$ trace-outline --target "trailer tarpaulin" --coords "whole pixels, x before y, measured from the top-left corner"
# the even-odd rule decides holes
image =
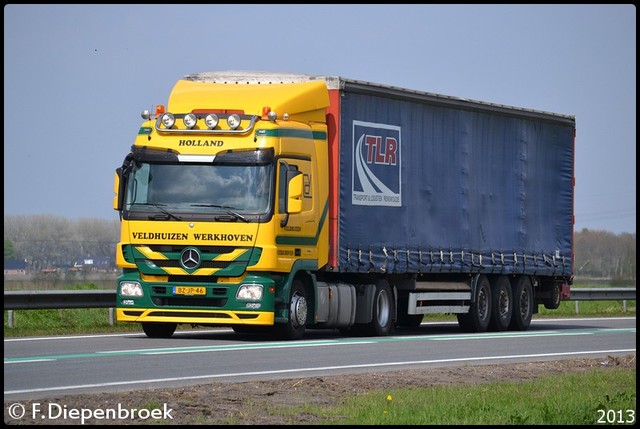
[[[346,92],[341,97],[340,147],[339,269],[344,272],[432,273],[449,272],[489,272],[564,275],[572,273],[574,126],[569,122],[519,113],[511,115],[480,108],[462,108],[430,102]]]

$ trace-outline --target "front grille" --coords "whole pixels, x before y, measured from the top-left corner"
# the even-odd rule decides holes
[[[172,283],[181,283],[185,284],[198,283],[217,283],[219,277],[203,276],[191,276],[169,275],[168,281]]]
[[[180,297],[171,296],[173,297],[152,297],[151,300],[157,306],[161,307],[165,306],[178,307],[224,307],[228,301],[227,298],[195,297],[190,296]]]
[[[219,269],[226,268],[230,265],[236,263],[235,261],[212,261],[206,260],[201,262],[199,268],[215,268]],[[180,260],[154,260],[152,261],[157,267],[164,268],[171,268],[182,267]]]

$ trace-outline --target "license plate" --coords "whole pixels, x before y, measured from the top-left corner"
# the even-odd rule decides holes
[[[173,289],[173,294],[176,295],[206,295],[206,288],[204,287],[194,287],[178,286],[174,286]]]

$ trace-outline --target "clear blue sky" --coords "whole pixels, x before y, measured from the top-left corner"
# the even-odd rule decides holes
[[[636,8],[631,4],[607,5],[243,5],[6,5],[4,11],[4,215],[52,215],[64,217],[118,219],[112,207],[114,172],[130,149],[141,122],[140,111],[165,103],[175,82],[188,73],[220,70],[256,70],[338,76],[483,101],[573,115],[577,123],[576,154],[575,229],[600,229],[615,233],[636,232]]]

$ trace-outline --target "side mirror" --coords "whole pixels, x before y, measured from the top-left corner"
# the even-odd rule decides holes
[[[113,206],[114,210],[118,210],[118,211],[122,210],[123,206],[124,190],[124,182],[125,181],[121,180],[122,176],[122,168],[118,168],[115,172],[114,179],[114,191],[115,195],[113,199]]]
[[[288,181],[287,198],[287,208],[286,212],[290,214],[296,214],[302,211],[303,178],[303,174],[299,173],[292,178]]]

